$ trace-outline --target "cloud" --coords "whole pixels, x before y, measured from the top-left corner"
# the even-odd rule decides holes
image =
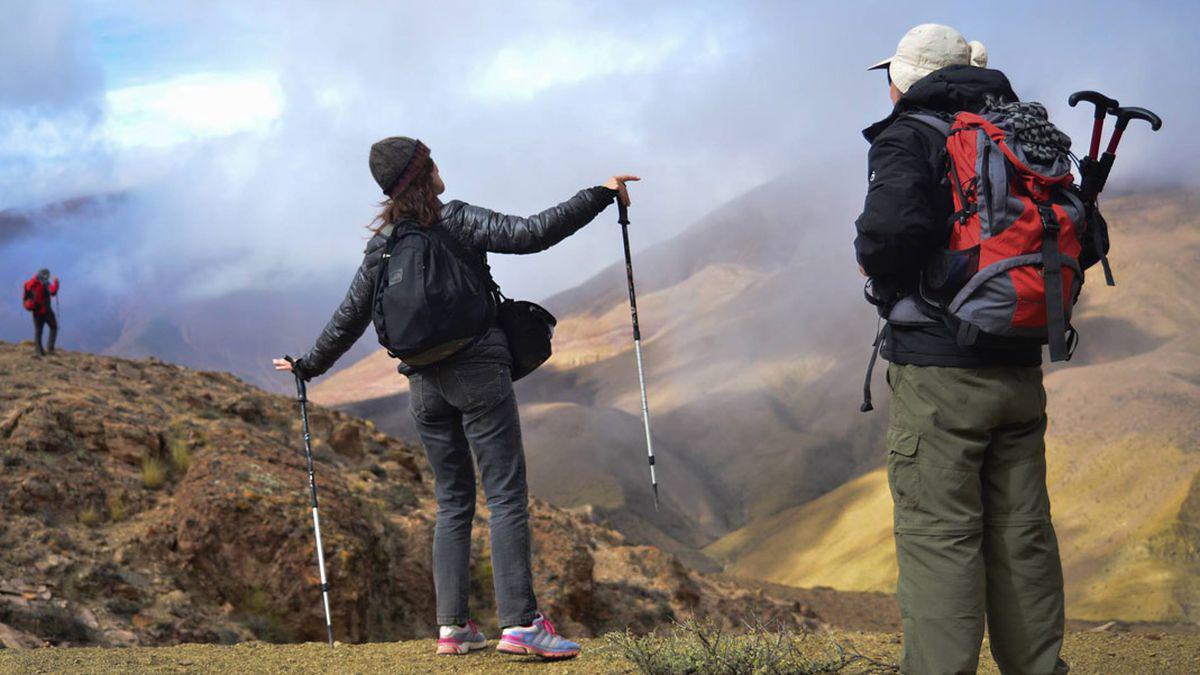
[[[1094,11],[1030,3],[980,10],[947,3],[918,17],[903,3],[574,3],[540,2],[447,2],[223,3],[90,5],[81,19],[73,5],[20,4],[0,32],[17,40],[0,46],[21,68],[4,70],[13,92],[0,102],[0,199],[9,205],[116,190],[130,193],[119,212],[87,226],[110,228],[107,236],[88,242],[87,258],[116,261],[79,269],[106,290],[153,287],[160,301],[317,284],[336,289],[350,280],[380,195],[366,167],[367,148],[378,138],[398,134],[419,136],[430,145],[448,183],[448,196],[512,213],[534,213],[618,172],[640,173],[646,180],[634,187],[634,243],[637,249],[668,238],[725,202],[780,174],[807,167],[807,190],[795,196],[798,206],[812,199],[829,200],[847,232],[862,198],[866,146],[858,130],[889,112],[884,82],[864,67],[889,52],[909,26],[929,19],[950,23],[990,46],[993,64],[1007,71],[1021,94],[1049,102],[1056,119],[1076,137],[1085,137],[1090,117],[1061,103],[1072,89],[1101,88],[1157,110],[1168,122],[1162,134],[1131,136],[1113,176],[1198,176],[1200,149],[1182,124],[1200,102],[1200,84],[1192,67],[1198,47],[1180,27],[1193,24],[1197,10],[1174,7],[1155,12],[1105,5]],[[622,256],[613,213],[537,258],[494,257],[493,267],[509,295],[537,299],[576,283]],[[1067,44],[1056,62],[1044,59],[1044,44]],[[1020,32],[996,18],[1003,13],[1022,18]],[[16,261],[11,250],[0,250],[0,263]],[[42,247],[71,245],[47,238]]]
[[[597,77],[640,74],[655,71],[685,44],[682,35],[665,36],[650,42],[631,39],[625,36],[597,31],[590,31],[582,34],[553,36],[537,42],[521,41],[502,47],[481,70],[473,85],[474,95],[488,103],[501,103],[514,100],[527,101],[558,85],[576,85]]]
[[[52,0],[34,2],[3,2],[3,20],[0,24],[0,72],[0,110],[40,106],[43,110],[72,107],[92,101],[103,92],[102,70],[90,43],[79,35],[87,33],[83,18],[72,3]]]
[[[281,114],[284,106],[283,91],[274,73],[242,73],[231,75],[212,73],[199,73],[172,78],[165,81],[127,87],[110,91],[105,96],[107,107],[103,135],[108,142],[123,149],[143,147],[165,148],[181,143],[249,131],[264,133]]]

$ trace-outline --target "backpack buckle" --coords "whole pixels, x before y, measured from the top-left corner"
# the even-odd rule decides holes
[[[1040,205],[1038,208],[1042,221],[1044,229],[1049,233],[1057,233],[1061,230],[1061,226],[1056,215],[1054,213],[1052,206],[1046,205]]]

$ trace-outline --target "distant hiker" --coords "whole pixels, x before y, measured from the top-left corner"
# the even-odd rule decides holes
[[[24,283],[23,307],[32,313],[35,332],[35,349],[37,356],[54,355],[58,327],[57,318],[51,303],[53,297],[57,295],[59,288],[59,281],[56,276],[51,282],[50,270],[43,268],[33,277]],[[50,330],[47,348],[43,349],[42,339],[44,326],[49,326]]]
[[[562,638],[539,611],[533,590],[526,468],[517,405],[512,386],[513,358],[504,332],[496,324],[486,253],[533,253],[547,249],[585,226],[618,197],[628,204],[625,182],[639,179],[634,176],[615,176],[603,185],[582,190],[566,202],[528,218],[505,215],[459,201],[442,204],[438,196],[446,189],[428,147],[416,139],[392,136],[372,145],[368,166],[386,196],[363,260],[346,296],[308,354],[295,362],[295,369],[305,380],[323,374],[352,346],[371,322],[378,285],[399,287],[397,313],[410,312],[406,325],[396,325],[376,316],[376,330],[394,342],[410,334],[453,337],[405,358],[399,370],[409,378],[411,411],[435,477],[438,506],[433,549],[433,569],[440,631],[437,654],[462,654],[487,646],[469,614],[471,528],[476,506],[475,466],[479,469],[489,509],[492,570],[502,635],[497,648],[501,652],[565,659],[579,654],[579,645]],[[292,370],[287,360],[275,359],[276,370]],[[415,296],[402,294],[410,285],[420,291]],[[379,279],[381,263],[390,271]],[[480,326],[474,334],[462,327]]]
[[[870,278],[870,295],[888,322],[880,337],[892,396],[887,442],[904,639],[901,671],[922,674],[975,673],[986,619],[992,653],[1002,673],[1049,674],[1069,671],[1060,656],[1064,627],[1063,577],[1046,484],[1045,433],[1047,422],[1040,349],[1050,331],[1047,307],[1054,305],[1050,274],[1041,274],[1041,262],[1061,245],[1063,292],[1073,299],[1085,267],[1076,234],[1083,208],[1063,177],[1034,201],[1029,190],[1043,190],[1045,177],[1069,174],[1069,139],[1050,124],[1042,105],[1020,102],[1002,72],[986,69],[986,49],[946,26],[927,24],[909,30],[892,56],[872,68],[887,68],[893,112],[863,132],[869,142],[868,191],[854,242],[860,270]],[[973,321],[998,320],[1044,336],[1040,340],[980,334],[978,325],[962,319],[963,295],[975,302]],[[1008,157],[955,115],[974,112],[999,125],[1015,148]],[[990,177],[1032,166],[1041,174],[996,183]],[[995,284],[977,296],[966,282]],[[974,226],[974,246],[959,246]],[[953,141],[964,155],[949,151]],[[980,222],[990,229],[979,237]]]

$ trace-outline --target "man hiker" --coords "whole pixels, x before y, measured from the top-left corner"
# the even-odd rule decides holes
[[[947,168],[947,132],[916,118],[915,113],[949,116],[1019,103],[1002,72],[987,69],[986,49],[947,26],[928,24],[915,27],[902,38],[894,55],[871,68],[886,69],[894,109],[889,116],[863,131],[870,144],[865,208],[856,222],[856,259],[887,322],[880,353],[890,362],[887,377],[892,393],[887,439],[889,484],[894,504],[894,531],[899,571],[898,592],[904,637],[901,671],[920,674],[975,673],[986,621],[992,653],[1002,673],[1043,674],[1068,672],[1059,656],[1064,630],[1063,576],[1047,491],[1044,435],[1047,423],[1039,341],[984,339],[964,342],[919,292],[922,273],[935,254],[946,248],[956,213]],[[1040,105],[1020,103],[1034,112],[1031,125],[1047,131],[1039,140],[1056,153],[1070,142],[1050,126]],[[917,320],[893,321],[904,301]]]
[[[59,288],[59,281],[56,276],[51,283],[50,270],[43,268],[33,277],[24,283],[24,308],[32,313],[35,331],[35,348],[37,356],[51,355],[55,354],[55,348],[57,332],[57,318],[51,304],[53,297],[57,295]],[[50,330],[47,348],[43,350],[42,339],[44,326],[49,326]]]

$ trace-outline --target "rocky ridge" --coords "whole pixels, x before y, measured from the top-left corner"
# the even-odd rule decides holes
[[[292,399],[260,391],[229,374],[193,371],[152,359],[135,361],[76,353],[35,360],[31,346],[0,343],[0,645],[11,649],[49,645],[166,645],[187,642],[232,643],[250,640],[285,642],[324,638],[297,407]],[[310,414],[336,637],[345,643],[427,637],[435,629],[430,553],[434,505],[431,479],[420,451],[347,414],[314,406]],[[533,501],[535,577],[541,606],[569,633],[587,636],[610,630],[650,630],[673,619],[703,615],[732,625],[751,615],[813,626],[820,621],[806,604],[771,596],[734,581],[697,574],[655,547],[630,545],[618,533],[596,524],[586,509],[572,512]],[[474,543],[473,612],[494,630],[485,505],[481,499]]]

